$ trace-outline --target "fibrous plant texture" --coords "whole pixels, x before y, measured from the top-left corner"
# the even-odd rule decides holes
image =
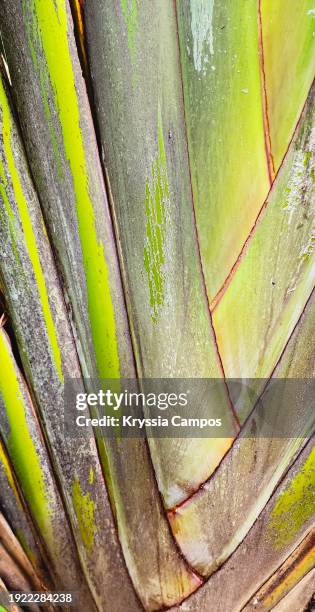
[[[313,438],[315,416],[304,408],[309,381],[314,380],[315,306],[313,299],[315,259],[314,128],[315,5],[309,0],[0,0],[1,65],[0,95],[0,595],[9,591],[76,592],[75,609],[108,612],[171,610],[185,612],[228,612],[262,610],[302,612],[313,608],[315,552],[315,460]],[[75,379],[79,392],[93,391],[92,379],[135,380],[140,390],[144,379],[218,379],[221,383],[217,400],[225,434],[220,437],[107,437],[91,429],[84,438],[64,435],[65,381]],[[286,386],[274,398],[275,429],[285,420],[292,435],[270,435],[260,401],[276,381],[306,381],[297,404],[291,404]],[[255,399],[248,393],[236,398],[231,380],[250,380]]]

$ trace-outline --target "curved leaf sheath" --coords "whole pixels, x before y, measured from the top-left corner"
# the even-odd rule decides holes
[[[15,363],[9,342],[4,331],[0,328],[0,400],[2,407],[0,418],[0,429],[18,480],[34,522],[37,526],[48,553],[53,569],[53,573],[65,589],[71,589],[75,585],[82,585],[80,596],[82,600],[89,599],[78,562],[76,550],[52,471],[44,440],[29,393]]]
[[[5,448],[0,439],[0,502],[2,511],[10,525],[16,537],[19,541],[28,558],[39,575],[45,575],[44,565],[42,556],[42,552],[39,548],[30,517],[27,511],[20,493],[17,487],[14,472]]]
[[[294,379],[306,379],[314,377],[314,361],[312,357],[314,342],[314,320],[315,302],[313,298],[309,303],[274,373],[274,378],[282,380],[277,391],[268,396],[268,384],[262,399],[262,403],[258,402],[254,411],[244,426],[242,433],[218,468],[215,478],[211,478],[196,495],[170,514],[171,527],[178,543],[185,556],[194,568],[203,575],[211,575],[232,554],[245,537],[263,509],[277,484],[307,440],[314,430],[315,420],[311,390],[306,383],[303,387],[303,392],[293,399],[291,379],[294,385]],[[301,522],[295,516],[296,532],[288,533],[288,526],[284,526],[284,531],[288,536],[288,545],[302,525],[311,516],[312,504],[312,492],[310,494],[308,515],[303,515]],[[288,437],[281,436],[284,423],[287,428]],[[242,488],[234,487],[237,480],[242,483]],[[287,387],[283,382],[288,379]]]
[[[86,6],[85,12],[92,76],[106,168],[112,196],[112,204],[117,225],[130,317],[135,340],[138,371],[141,375],[149,377],[222,376],[215,348],[198,256],[194,224],[184,123],[181,87],[178,71],[179,58],[176,40],[176,22],[172,4],[163,1],[158,8],[146,1],[138,7],[132,37],[128,32],[128,24],[124,15],[123,3],[116,9],[113,3],[91,3]]]
[[[274,493],[249,532],[235,552],[224,564],[201,588],[180,606],[174,609],[190,612],[208,612],[210,600],[212,608],[219,612],[226,612],[226,610],[242,610],[250,599],[253,593],[263,585],[294,552],[297,547],[312,531],[314,527],[314,504],[312,500],[312,490],[314,498],[314,454],[313,443],[311,439],[298,459],[291,467],[288,473]],[[291,539],[278,548],[274,544],[274,534],[268,530],[273,511],[283,496],[290,498],[290,490],[296,478],[299,479],[304,473],[304,487],[297,490],[296,495],[292,497],[292,506],[287,508],[288,512],[285,518],[290,521],[290,513],[293,507],[302,512],[303,518],[298,529]],[[304,507],[309,511],[304,513]],[[271,610],[269,605],[266,610]]]
[[[111,512],[92,431],[90,439],[82,440],[65,436],[63,431],[64,399],[64,379],[73,377],[79,379],[81,375],[73,340],[36,194],[33,187],[18,134],[4,89],[1,83],[0,90],[1,135],[0,158],[1,164],[0,225],[3,254],[0,265],[7,302],[27,378],[37,405],[54,460],[54,465],[62,490],[84,571],[95,599],[101,601],[106,591],[106,601],[111,596],[117,601],[115,579],[126,585],[119,592],[119,597],[137,610],[138,604],[126,571],[112,521]]]
[[[315,565],[315,525],[292,553],[255,595],[245,608],[246,612],[249,612],[259,606],[257,610],[268,610],[272,607],[276,607],[276,604],[284,598],[284,602],[287,594],[301,581],[311,572]]]
[[[239,377],[310,376],[313,306],[307,300],[314,284],[312,182],[311,94],[284,163],[283,159],[306,96],[312,73],[312,8],[307,0],[287,8],[281,0],[248,0],[245,12],[236,3],[199,0],[155,3],[126,0],[86,4],[87,41],[104,162],[120,258],[118,262],[92,121],[72,30],[68,0],[6,0],[0,17],[18,113],[32,172],[58,262],[83,373],[94,377],[147,376],[222,376],[223,371],[208,304],[212,300],[214,323],[226,375]],[[309,453],[299,473],[300,459],[260,516],[262,509],[314,425],[314,416],[298,405],[285,414],[295,433],[293,439],[238,439],[214,475],[203,486],[234,440],[149,440],[157,481],[175,537],[192,566],[206,577],[224,562],[224,566],[182,608],[208,611],[209,604],[244,606],[254,591],[264,605],[263,581],[269,580],[274,603],[286,593],[286,581],[277,586],[278,576],[295,555],[302,536],[307,541],[313,513],[313,453]],[[81,377],[74,344],[38,204],[4,92],[1,87],[0,229],[5,247],[0,267],[22,359],[50,446],[84,570],[98,608],[140,609],[121,559],[94,442],[63,441],[61,427],[63,379],[69,376]],[[171,537],[156,486],[147,447],[142,440],[97,440],[127,567],[145,609],[154,610],[181,602],[203,582],[182,559]],[[26,421],[36,445],[29,452],[39,486],[29,506],[44,531],[55,504],[42,513],[50,471],[36,418],[30,407]],[[9,449],[12,407],[20,414],[12,377],[2,381],[6,408],[0,423]],[[13,560],[1,546],[0,563],[16,586],[22,579]],[[0,330],[2,358],[23,390],[5,334]],[[219,399],[226,426],[239,428],[226,392]],[[265,415],[258,405],[245,425],[245,432],[262,425]],[[309,569],[307,554],[291,574],[292,584]],[[120,275],[121,268],[136,360],[134,366]],[[287,404],[282,396],[274,412],[278,427]],[[246,420],[253,403],[247,401],[238,407],[241,423]],[[29,498],[28,481],[17,462],[15,466]],[[256,221],[274,175],[281,166],[280,172]],[[253,553],[265,534],[258,566]],[[241,497],[235,487],[235,474],[244,482]],[[114,593],[115,580],[124,587]],[[24,450],[15,446],[17,459]],[[263,390],[258,380],[255,392]],[[222,518],[222,506],[229,508]]]
[[[305,576],[298,583],[279,603],[274,609],[275,612],[287,612],[287,610],[304,610],[302,611],[308,610],[311,603],[314,599],[315,568]]]
[[[19,567],[35,589],[41,589],[45,586],[41,576],[37,574],[33,566],[22,547],[20,543],[12,531],[3,514],[0,512],[0,542],[3,547],[10,556],[11,558]]]
[[[222,371],[216,348],[200,265],[194,220],[185,131],[174,6],[164,1],[158,5],[145,1],[138,5],[135,14],[125,10],[125,3],[88,3],[85,8],[86,33],[97,112],[118,238],[138,372],[142,377],[222,377]],[[160,490],[167,507],[185,498],[217,465],[231,444],[231,440],[187,440],[178,441],[157,439],[149,442]],[[220,398],[222,418],[230,430],[237,430],[227,396],[224,392]],[[192,477],[192,454],[195,468]]]
[[[177,7],[186,118],[193,193],[201,256],[209,300],[213,300],[231,269],[251,229],[270,187],[266,155],[259,56],[258,0],[250,0],[245,4],[231,0],[221,2],[214,0],[177,0]]]
[[[0,572],[3,579],[7,585],[10,591],[16,591],[20,590],[24,592],[30,592],[32,589],[32,584],[28,576],[25,575],[14,558],[12,558],[4,546],[0,542]],[[35,605],[35,612],[39,612],[39,609],[37,605]]]
[[[213,313],[213,319],[220,352],[227,377],[265,378],[270,376],[300,316],[314,286],[314,247],[315,243],[314,206],[314,162],[313,139],[314,113],[314,90],[312,90],[291,147],[268,198],[264,212],[231,282]],[[244,405],[241,420],[247,417],[248,407]]]
[[[121,539],[129,559],[130,572],[136,583],[140,587],[140,577],[148,576],[148,570],[151,566],[152,579],[149,594],[144,595],[150,605],[159,607],[166,601],[171,603],[181,599],[198,586],[199,582],[183,563],[173,543],[157,497],[156,486],[143,441],[134,444],[132,448],[126,444],[127,457],[121,462],[122,452],[114,441],[111,445],[107,459],[110,465],[114,488],[116,513],[119,520]],[[99,505],[106,492],[99,489],[104,484],[95,482],[93,488],[89,483],[87,492],[85,492],[76,477],[74,484],[67,485],[66,492],[73,491],[73,503],[77,524],[77,535],[82,533],[83,543],[89,553],[95,532],[94,524],[89,525],[88,519],[96,510],[96,499]],[[148,537],[148,557],[143,557],[143,547],[140,541],[134,534],[142,532],[143,516],[148,516],[148,530],[152,537],[151,542]],[[73,362],[73,356],[69,355],[66,364],[68,374],[79,376],[77,366]],[[130,483],[131,473],[134,479],[133,494],[139,493],[130,508]],[[169,561],[165,566],[163,582],[157,569],[166,555]],[[81,477],[89,470],[89,466],[79,468],[76,457],[75,474]],[[28,332],[27,346],[29,351],[36,348],[35,341]],[[141,469],[137,480],[132,467],[137,458]],[[14,283],[26,281],[15,269]],[[34,376],[34,369],[39,366],[38,357],[32,367],[32,376]],[[47,405],[47,399],[42,393],[38,398]],[[139,499],[144,500],[135,513],[135,507]],[[26,293],[29,288],[24,284],[24,301],[26,306]],[[50,258],[46,253],[44,259],[46,269]],[[144,471],[146,471],[146,492],[143,486]],[[97,536],[108,538],[107,531]],[[37,223],[36,235],[42,235]],[[25,324],[30,325],[29,316],[26,315]],[[32,319],[35,315],[36,306],[32,310]],[[48,400],[53,411],[52,398]],[[95,491],[95,495],[91,496],[90,489]],[[56,302],[56,288],[53,293]],[[63,322],[63,335],[66,333]],[[33,222],[37,220],[33,210],[34,217]],[[108,550],[108,542],[104,551]],[[37,337],[40,331],[37,327]],[[47,272],[44,277],[49,278]],[[62,309],[58,316],[61,317]],[[99,525],[98,532],[102,529]],[[155,557],[156,563],[152,563]]]
[[[43,4],[37,2],[24,4],[24,12],[19,8],[6,12],[2,24],[18,110],[33,174],[64,275],[67,292],[71,298],[81,365],[85,373],[91,376],[134,376],[133,362],[124,309],[124,304],[109,217],[86,93],[76,52],[68,3],[62,2]],[[180,600],[199,585],[199,581],[183,562],[173,542],[162,510],[146,444],[142,441],[130,442],[98,439],[101,460],[107,476],[113,510],[118,523],[119,535],[127,560],[128,568],[136,587],[148,605],[157,607]],[[85,319],[87,307],[84,291],[85,283],[80,252],[82,239],[91,282],[94,288],[95,328],[98,343],[105,350],[113,345],[114,337],[109,337],[97,315],[105,316],[106,322],[111,320],[99,296],[110,289],[114,305],[119,359],[119,367],[114,369],[106,359],[100,359],[98,371],[93,363],[89,329]],[[105,277],[98,278],[94,251],[89,247],[95,245],[95,231],[102,238],[108,269],[109,286],[105,286]],[[76,507],[82,515],[92,510],[91,500],[80,500],[80,489],[76,483],[74,490]],[[147,555],[142,554],[143,516],[146,516],[147,542]],[[85,157],[86,176],[77,166],[77,154]],[[56,40],[62,52],[62,61],[55,62]],[[27,104],[20,105],[23,94],[28,96]],[[91,205],[93,205],[94,229],[89,220],[92,214]],[[141,468],[136,474],[134,466],[138,461]],[[87,188],[91,201],[87,202]],[[159,572],[164,560],[163,573]],[[58,145],[56,150],[53,133]],[[86,524],[81,520],[83,531]],[[55,159],[57,150],[59,162]],[[76,110],[72,117],[73,106]],[[51,18],[48,25],[48,13]],[[90,535],[93,540],[93,529]]]
[[[288,2],[284,0],[260,0],[261,22],[264,59],[264,69],[268,119],[270,131],[271,148],[276,172],[280,166],[301,113],[315,74],[315,38],[314,34],[315,22],[314,3],[310,0],[304,0]]]
[[[22,0],[17,3],[8,1],[3,7],[0,23],[13,86],[12,91],[22,129],[26,149],[45,218],[63,276],[65,292],[71,302],[73,323],[77,333],[81,363],[85,376],[109,378],[134,376],[133,363],[118,264],[92,118],[74,37],[71,13],[67,0],[30,0]]]

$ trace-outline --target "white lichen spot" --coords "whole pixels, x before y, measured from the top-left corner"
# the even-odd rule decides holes
[[[314,9],[310,9],[307,13],[307,15],[312,17],[315,18],[315,7]]]
[[[242,90],[241,88],[241,92],[244,94],[248,94],[249,90],[247,88],[243,88]]]
[[[311,155],[314,149],[315,139],[315,130],[313,127],[310,137],[307,149],[307,151],[303,150],[296,151],[293,165],[290,174],[290,179],[289,179],[286,191],[286,201],[283,209],[288,215],[288,224],[290,225],[295,213],[299,208],[305,191],[312,191],[312,180],[311,173],[306,173],[305,170],[306,161],[309,155]]]
[[[301,200],[301,194],[303,189],[305,178],[304,155],[302,151],[298,151],[296,155],[294,164],[291,172],[291,176],[286,190],[286,202],[283,208],[288,215],[288,225],[290,225],[292,221],[295,212],[298,208],[300,204]]]
[[[301,250],[299,254],[300,259],[304,260],[302,261],[307,261],[311,257],[315,250],[315,226],[311,229],[311,233],[307,243]]]
[[[214,0],[192,0],[190,4],[191,18],[191,29],[193,41],[193,53],[194,65],[197,72],[205,74],[209,63],[209,54],[211,57],[214,53],[213,17],[214,5]]]

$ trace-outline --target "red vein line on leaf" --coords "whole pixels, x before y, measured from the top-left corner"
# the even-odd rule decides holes
[[[207,584],[213,577],[215,575],[220,572],[242,544],[246,538],[248,534],[246,534],[242,541],[237,545],[233,553],[223,561],[223,563],[211,573],[197,589],[190,594],[181,601],[179,605],[192,599],[197,592],[202,588],[205,588]],[[289,471],[293,466],[297,464],[305,449],[307,444],[307,440],[291,463],[288,467],[283,474],[274,490],[271,495],[267,503],[280,488],[285,480],[287,476]],[[300,546],[301,542],[300,542],[284,561],[284,562],[277,567],[274,573],[279,570],[290,557],[297,549]],[[239,612],[243,612],[248,604],[252,600],[248,599],[242,606]],[[172,605],[168,609],[167,607],[161,608],[156,612],[162,612],[171,609],[175,609]],[[258,515],[249,531],[254,528],[259,519],[260,515]],[[259,588],[262,588],[267,581],[272,578],[273,574],[271,574],[266,581],[261,583]],[[305,537],[302,542],[307,539],[312,532],[312,529],[307,532]]]
[[[216,335],[212,319],[211,306],[207,290],[199,239],[197,225],[195,205],[192,181],[191,168],[189,149],[189,143],[187,129],[187,125],[185,103],[185,98],[183,80],[181,57],[181,46],[179,32],[179,26],[177,8],[177,0],[173,0],[173,3],[175,15],[177,39],[178,43],[179,65],[179,71],[181,87],[183,110],[184,120],[185,138],[187,153],[189,172],[189,181],[191,194],[193,218],[198,254],[199,264],[201,273],[202,283],[204,293],[208,309],[209,323],[213,338],[219,366],[224,380],[226,379],[223,362],[220,353]],[[238,429],[240,429],[240,422],[229,392],[228,386],[225,381],[226,389],[229,405]]]
[[[130,334],[130,338],[134,360],[134,364],[137,380],[143,376],[143,360],[141,350],[141,343],[137,341],[133,323],[129,308],[127,303],[128,297],[128,292],[126,279],[127,275],[124,265],[124,260],[121,248],[121,242],[119,238],[118,222],[115,213],[115,209],[108,171],[104,165],[105,180],[114,233],[117,250],[118,261],[121,274],[121,280],[123,288],[124,301],[128,322]],[[166,525],[176,551],[186,567],[188,573],[200,582],[198,588],[203,584],[204,579],[190,564],[184,555],[177,542],[171,529],[170,523],[166,519]],[[146,438],[145,443],[147,451],[148,460],[150,463],[152,471],[152,475],[158,495],[161,512],[165,511],[162,498],[158,485],[149,445]],[[122,546],[116,523],[115,524],[116,532],[119,543]],[[125,564],[130,580],[133,582],[125,559]],[[160,611],[168,609],[164,607],[159,609]],[[180,600],[173,605],[180,605]],[[139,600],[142,609],[142,604]]]
[[[269,198],[277,178],[285,162],[298,129],[305,109],[308,102],[310,93],[314,83],[313,81],[307,94],[305,102],[303,106],[295,127],[293,131],[289,142],[281,163],[277,171],[275,178],[261,207],[250,231],[243,245],[239,254],[220,288],[210,303],[211,314],[215,310],[229,286],[243,258],[254,235],[258,225],[267,207]]]
[[[259,402],[269,382],[280,363],[287,347],[306,311],[308,306],[315,295],[315,288],[314,288],[308,298],[301,312],[300,316],[293,329],[287,341],[279,358],[266,382],[264,387],[251,412],[244,423],[242,428],[242,430],[250,418]],[[234,550],[214,572],[204,579],[204,582],[193,592],[188,596],[182,600],[182,602],[190,600],[201,587],[205,586],[210,579],[225,566],[228,561],[241,545],[246,538],[248,534],[257,522],[263,510],[261,511],[254,521],[250,529]],[[184,501],[168,511],[169,516],[176,513],[180,509],[184,507],[193,498],[201,493],[205,485],[211,480],[216,477],[216,474],[224,458],[224,456],[220,463],[208,479],[200,485],[198,489]],[[270,496],[267,503],[281,486],[285,479],[291,467],[297,463],[307,445],[308,441],[306,438],[304,443],[292,461],[284,471],[273,491]],[[233,447],[237,440],[241,432],[239,434],[233,443]],[[242,607],[242,611],[246,605]],[[167,608],[163,608],[165,611]]]
[[[264,134],[265,148],[268,171],[270,186],[273,182],[275,177],[275,169],[272,151],[270,128],[269,117],[268,100],[266,84],[265,59],[264,56],[263,30],[262,21],[261,0],[258,0],[258,49],[260,72],[260,76],[262,100],[262,106],[264,130]]]
[[[244,422],[241,429],[228,452],[230,452],[232,448],[238,439],[241,433],[257,407],[262,396],[281,361],[288,345],[300,322],[309,304],[315,295],[315,287],[308,297],[299,317],[291,333],[288,338],[280,355],[269,376],[266,378],[266,382],[251,411]],[[211,481],[215,476],[226,455],[221,460],[221,461],[209,478],[202,482],[196,490],[184,500],[180,503],[172,508],[168,509],[168,515],[171,516],[181,509],[196,496],[201,493],[205,485]]]
[[[297,321],[279,357],[274,367],[273,368],[271,373],[266,384],[268,384],[268,382],[273,376],[282,359],[288,345],[292,337],[300,323],[308,306],[314,297],[315,295],[315,288],[314,288],[307,299],[305,304]],[[245,420],[248,420],[249,416],[248,418]]]
[[[137,341],[131,314],[129,299],[129,293],[123,255],[121,249],[121,244],[112,191],[108,172],[102,154],[101,139],[99,133],[97,120],[94,105],[94,101],[92,81],[89,69],[89,64],[87,61],[85,66],[84,62],[82,68],[86,67],[85,82],[89,98],[90,104],[99,150],[99,154],[104,178],[104,182],[107,195],[110,215],[112,224],[120,276],[123,292],[125,310],[127,318],[133,357],[133,362],[137,380],[143,376],[143,361],[141,349],[141,344]],[[78,37],[77,46],[81,44],[84,50],[83,59],[88,57],[88,52],[85,47],[84,20],[84,6],[85,0],[71,0],[71,5],[73,9],[73,14],[78,32]],[[204,581],[203,577],[193,568],[185,557],[175,538],[168,520],[166,520],[166,524],[175,549],[186,567],[187,571],[200,584],[195,588],[200,588]],[[148,441],[145,442],[154,480],[160,503],[161,513],[164,509],[162,497],[159,491]],[[114,521],[116,535],[121,547],[122,553],[123,550],[116,522]],[[123,553],[123,557],[128,575],[133,585],[135,586]],[[140,609],[144,609],[136,589],[135,590]],[[179,599],[174,605],[180,605],[183,599]],[[165,610],[169,607],[164,607],[159,610]]]

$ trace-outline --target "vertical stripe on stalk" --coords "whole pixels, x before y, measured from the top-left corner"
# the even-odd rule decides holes
[[[87,550],[90,551],[93,549],[95,534],[97,530],[94,517],[95,508],[95,504],[91,496],[88,492],[84,494],[81,488],[78,479],[75,479],[73,486],[72,492],[74,508],[75,510],[79,528],[83,541]]]
[[[21,500],[20,497],[13,475],[8,459],[1,441],[0,442],[0,463],[3,467],[5,475],[9,485],[12,490],[20,508],[22,508]]]
[[[147,236],[146,244],[144,248],[144,263],[148,278],[150,295],[151,315],[153,322],[157,322],[159,308],[164,304],[164,296],[165,274],[163,267],[165,262],[164,247],[164,243],[166,227],[166,208],[169,202],[169,191],[167,175],[166,158],[160,112],[159,114],[158,137],[158,154],[156,160],[152,164],[150,180],[147,180],[146,185],[145,203],[147,222],[146,228]]]
[[[134,39],[137,26],[137,0],[121,0],[121,8],[126,24],[127,28],[128,44],[129,50],[132,54],[134,47]]]
[[[115,322],[113,306],[109,288],[108,275],[103,246],[98,239],[95,216],[89,192],[89,184],[80,119],[80,114],[72,64],[67,37],[67,6],[65,0],[47,1],[33,0],[34,10],[33,36],[36,31],[45,56],[47,75],[51,83],[62,132],[65,154],[71,170],[76,200],[76,207],[88,296],[88,309],[99,376],[113,379],[120,376],[120,371]],[[58,61],[55,53],[58,48]]]
[[[29,216],[27,204],[20,181],[18,169],[16,167],[11,144],[11,137],[12,119],[7,97],[2,83],[0,78],[0,106],[2,113],[2,127],[3,149],[19,213],[28,252],[33,269],[40,298],[42,310],[50,343],[54,358],[56,369],[61,382],[63,382],[61,359],[55,328],[50,308],[44,276],[37,248],[35,236]],[[0,160],[1,176],[6,176]],[[6,207],[10,205],[6,196],[4,200]],[[9,214],[11,221],[14,217],[12,211]]]
[[[28,430],[24,409],[23,400],[15,370],[4,334],[0,332],[0,360],[1,364],[0,387],[0,393],[4,403],[6,414],[10,428],[10,433],[8,445],[10,454],[14,457],[17,472],[21,477],[28,501],[33,508],[34,514],[37,518],[39,527],[42,533],[45,533],[52,540],[52,529],[48,497],[39,458],[33,441]],[[27,456],[27,462],[24,460]]]

